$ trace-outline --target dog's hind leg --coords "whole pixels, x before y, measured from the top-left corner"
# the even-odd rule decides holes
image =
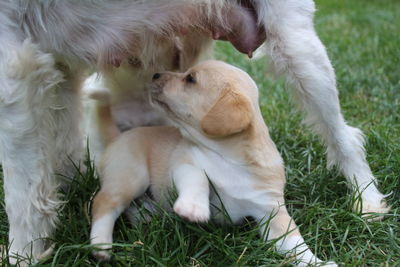
[[[61,203],[57,196],[58,183],[54,175],[57,157],[55,152],[56,140],[56,132],[54,112],[54,102],[57,97],[57,85],[63,81],[63,74],[55,68],[53,57],[48,54],[41,52],[38,46],[27,40],[25,42],[13,45],[6,51],[0,48],[0,55],[4,64],[0,65],[0,154],[4,177],[5,204],[9,222],[10,262],[15,264],[18,260],[16,256],[39,258],[46,249],[47,243],[46,238],[50,237],[55,227],[57,211]],[[26,260],[19,265],[26,265],[30,260]]]
[[[328,167],[337,165],[348,181],[351,188],[361,193],[361,200],[354,205],[358,211],[362,203],[362,213],[373,212],[384,214],[389,210],[384,199],[384,195],[377,190],[375,179],[366,160],[362,133],[359,129],[349,126],[345,121],[341,112],[336,84],[334,71],[324,46],[316,34],[313,25],[314,4],[312,0],[297,1],[293,0],[273,0],[271,1],[258,1],[259,18],[265,22],[267,41],[267,48],[274,66],[278,73],[287,73],[290,84],[295,88],[295,94],[300,105],[307,115],[306,121],[321,138],[327,146],[327,161]]]
[[[97,250],[92,253],[98,260],[107,260],[111,257],[107,250],[111,249],[113,240],[112,235],[116,219],[120,216],[122,212],[128,208],[132,200],[141,197],[146,191],[150,185],[148,169],[146,164],[147,156],[143,153],[139,153],[132,155],[131,150],[138,151],[136,148],[126,144],[125,140],[126,136],[122,136],[111,144],[103,155],[100,173],[102,180],[101,189],[93,200],[92,217],[92,223],[90,235],[91,243]]]
[[[96,196],[93,201],[92,217],[92,224],[90,236],[91,240],[91,244],[95,246],[96,251],[93,251],[93,256],[97,259],[103,261],[109,260],[111,256],[107,250],[112,249],[114,223],[117,219],[128,206],[135,196],[121,197],[120,195],[111,193],[106,189],[102,189]]]
[[[81,119],[82,119],[82,98],[79,92],[82,85],[84,69],[74,68],[73,74],[66,66],[58,64],[58,69],[62,71],[64,75],[64,81],[59,84],[56,89],[56,97],[54,100],[52,113],[54,118],[55,127],[54,131],[56,132],[55,138],[55,146],[57,158],[55,162],[55,172],[66,177],[68,183],[68,178],[72,179],[79,166],[81,170],[85,167],[80,164],[83,156],[84,140],[83,136]]]
[[[316,266],[337,267],[338,265],[333,262],[324,262],[315,256],[305,242],[295,223],[286,210],[285,206],[276,205],[272,210],[265,212],[266,205],[264,205],[253,215],[260,224],[260,233],[262,237],[268,240],[277,239],[275,244],[277,251],[281,254],[288,256],[294,256],[295,260],[294,266]],[[284,203],[283,198],[280,203]]]
[[[103,185],[101,191],[96,196],[93,201],[92,218],[92,223],[90,235],[92,245],[94,245],[96,249],[92,254],[99,260],[110,260],[110,255],[108,251],[112,248],[114,224],[117,218],[121,215],[123,211],[127,209],[132,200],[144,194],[149,184],[149,179],[144,175],[138,175],[137,170],[131,166],[126,169],[128,170],[120,173],[115,173],[113,172],[111,177],[105,179],[114,179],[105,185]],[[111,162],[110,165],[117,165],[118,163]],[[118,180],[113,186],[112,181]],[[129,182],[126,184],[122,183],[125,181]]]

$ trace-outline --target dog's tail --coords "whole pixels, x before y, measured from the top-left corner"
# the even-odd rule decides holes
[[[99,129],[99,133],[105,145],[107,145],[114,141],[121,133],[119,129],[115,123],[112,115],[111,106],[111,92],[105,89],[101,90],[95,90],[86,92],[88,98],[92,99],[97,101],[95,109],[96,109],[96,116]]]

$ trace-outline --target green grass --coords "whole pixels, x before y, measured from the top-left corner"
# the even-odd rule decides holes
[[[334,260],[344,266],[400,266],[400,218],[399,214],[400,184],[400,70],[399,58],[400,52],[400,2],[396,0],[317,0],[316,28],[327,48],[336,70],[343,113],[351,125],[361,128],[366,135],[368,159],[384,193],[393,193],[387,199],[392,208],[391,212],[383,221],[367,223],[357,214],[351,212],[351,199],[343,177],[336,171],[327,171],[324,150],[316,137],[300,123],[301,117],[290,103],[290,96],[283,80],[277,81],[266,75],[264,60],[250,61],[236,52],[227,43],[218,43],[216,57],[247,70],[256,81],[261,91],[260,105],[272,136],[286,162],[287,180],[286,195],[288,210],[298,224],[307,243],[320,258]],[[119,245],[115,248],[112,266],[124,266],[133,264],[142,266],[286,266],[289,261],[276,253],[271,242],[262,242],[251,222],[241,226],[198,225],[185,222],[174,214],[165,214],[154,217],[150,223],[131,226],[124,218],[119,219],[114,232],[115,240]],[[56,252],[53,257],[41,262],[40,266],[88,266],[97,264],[90,256],[88,206],[92,195],[99,187],[92,170],[75,178],[64,198],[69,201],[60,213],[60,222],[55,236]],[[6,245],[8,228],[3,200],[0,211],[0,245]]]

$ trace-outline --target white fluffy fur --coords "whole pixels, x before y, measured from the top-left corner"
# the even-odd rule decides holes
[[[278,73],[286,73],[289,82],[295,90],[295,94],[298,104],[306,113],[306,121],[321,138],[327,147],[328,168],[337,165],[348,181],[350,187],[361,192],[362,203],[355,203],[354,209],[358,211],[384,213],[388,212],[384,196],[376,187],[376,181],[365,158],[364,141],[361,131],[347,125],[341,113],[336,85],[334,70],[329,60],[325,49],[315,32],[312,19],[315,8],[312,0],[307,0],[299,2],[294,0],[262,2],[260,12],[263,16],[267,32],[267,50],[273,61],[274,67]]]
[[[217,1],[204,0],[92,1],[52,0],[45,1],[3,0],[0,4],[0,106],[0,151],[4,174],[5,202],[10,225],[9,239],[10,245],[10,255],[29,255],[37,259],[46,248],[45,241],[38,239],[51,236],[56,218],[56,211],[60,204],[57,195],[58,182],[53,173],[67,173],[71,170],[69,158],[76,160],[80,155],[81,139],[79,125],[80,107],[78,94],[82,73],[97,66],[107,70],[106,64],[116,64],[130,54],[134,54],[143,63],[143,67],[153,69],[157,67],[160,45],[159,37],[168,38],[184,24],[201,28],[198,17],[208,16],[209,21],[224,23],[218,16],[220,9],[233,2],[221,0]],[[301,107],[306,111],[307,121],[320,136],[327,146],[329,165],[338,165],[352,187],[361,190],[362,212],[388,212],[383,196],[376,187],[374,177],[365,159],[362,135],[360,131],[347,125],[340,112],[333,70],[323,46],[314,31],[313,22],[314,3],[310,0],[255,0],[260,24],[264,24],[267,32],[267,49],[277,71],[287,73],[290,83],[294,88]],[[201,40],[208,37],[197,35]]]
[[[10,224],[9,239],[11,243],[10,251],[26,254],[32,252],[34,256],[38,256],[45,250],[45,241],[38,238],[49,237],[54,229],[58,206],[62,203],[57,199],[57,191],[58,183],[54,176],[58,163],[58,149],[63,148],[61,159],[66,156],[67,148],[62,140],[53,138],[53,133],[61,128],[68,129],[69,120],[74,118],[61,119],[57,113],[59,95],[64,92],[58,90],[57,85],[63,83],[63,74],[55,69],[53,57],[40,51],[38,46],[27,40],[10,55],[8,68],[3,71],[6,80],[0,106],[0,111],[2,123],[0,133],[0,149],[4,175],[5,203]],[[35,241],[31,247],[30,241]]]

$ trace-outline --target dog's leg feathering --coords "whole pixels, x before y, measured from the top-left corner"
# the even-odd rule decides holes
[[[295,265],[301,267],[310,265],[315,266],[337,267],[338,265],[333,262],[324,262],[315,256],[305,242],[298,229],[295,223],[288,213],[285,207],[277,205],[275,209],[270,213],[266,213],[268,217],[262,217],[262,212],[254,217],[261,223],[260,228],[261,235],[267,240],[276,239],[276,248],[279,253],[288,256],[293,256],[295,260]]]
[[[362,213],[374,212],[384,214],[389,211],[383,195],[376,187],[376,181],[367,162],[363,145],[363,137],[361,131],[348,125],[341,114],[334,71],[324,47],[314,30],[313,22],[314,4],[312,0],[301,1],[287,0],[274,0],[272,1],[258,1],[260,16],[266,25],[267,39],[267,48],[272,60],[274,67],[278,73],[287,73],[289,82],[295,90],[295,94],[300,106],[306,113],[306,123],[312,126],[313,130],[320,135],[327,147],[327,155],[328,167],[337,165],[348,181],[349,186],[357,192],[361,192],[361,202],[356,203],[354,208],[358,211],[362,205]]]
[[[57,210],[61,203],[57,196],[58,183],[55,178],[54,173],[56,166],[55,161],[57,156],[55,152],[56,142],[54,133],[56,126],[54,110],[55,101],[58,97],[56,88],[63,80],[63,74],[55,69],[53,57],[40,51],[38,47],[28,40],[21,44],[13,46],[13,50],[0,51],[0,55],[10,58],[2,60],[9,63],[0,66],[1,85],[0,92],[0,116],[2,122],[0,126],[0,149],[4,175],[5,204],[10,226],[9,233],[10,251],[9,249],[10,262],[14,264],[18,261],[17,256],[38,258],[45,251],[48,244],[44,238],[50,237],[54,229],[57,215]],[[20,266],[29,263],[21,261]]]
[[[57,103],[54,103],[52,107],[55,119],[56,131],[56,151],[58,159],[56,160],[55,172],[62,175],[67,178],[67,183],[77,172],[77,166],[81,169],[86,168],[81,163],[84,145],[83,140],[83,135],[81,127],[82,111],[82,103],[81,96],[79,92],[82,84],[83,77],[81,73],[85,72],[76,68],[73,72],[65,66],[60,65],[59,68],[63,71],[64,77],[64,81],[57,86]]]

